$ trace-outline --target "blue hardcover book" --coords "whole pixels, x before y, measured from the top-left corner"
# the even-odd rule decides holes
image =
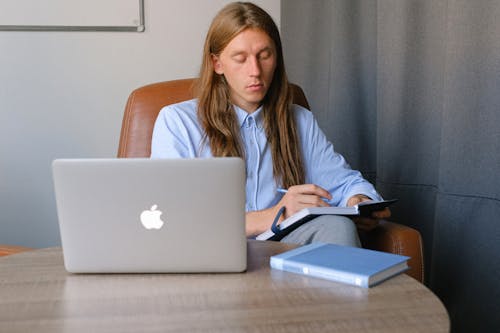
[[[376,285],[389,278],[407,270],[409,268],[407,264],[409,257],[394,254],[359,248],[321,243],[314,243],[297,248],[271,257],[270,264],[272,268],[349,284],[367,288]]]

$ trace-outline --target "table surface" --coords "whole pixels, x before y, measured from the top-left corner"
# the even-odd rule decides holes
[[[423,285],[405,274],[399,275],[375,287],[367,289],[270,269],[269,256],[291,249],[295,246],[275,242],[248,241],[248,269],[246,273],[232,274],[126,274],[84,275],[69,274],[64,269],[61,248],[49,248],[12,255],[0,259],[0,332],[229,332],[448,332],[450,324],[447,312],[438,298]]]

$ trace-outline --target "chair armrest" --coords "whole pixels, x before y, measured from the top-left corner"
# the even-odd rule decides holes
[[[32,249],[27,247],[17,246],[6,245],[0,244],[0,257],[3,256],[17,253],[25,251],[32,250]]]
[[[423,283],[424,279],[423,252],[423,245],[420,233],[416,230],[410,227],[400,224],[382,220],[376,228],[367,232],[360,232],[360,236],[363,247],[370,249],[397,254],[404,255],[410,257],[409,264],[410,268],[407,272],[408,275]]]

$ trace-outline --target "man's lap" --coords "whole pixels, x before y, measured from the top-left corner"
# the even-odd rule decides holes
[[[353,221],[347,217],[334,215],[322,215],[306,223],[290,233],[281,240],[281,242],[299,244],[303,245],[306,244],[318,242],[331,243],[341,245],[361,247],[356,227]]]

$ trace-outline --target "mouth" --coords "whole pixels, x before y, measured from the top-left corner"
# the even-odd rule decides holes
[[[259,91],[263,89],[264,87],[265,86],[261,83],[254,83],[247,86],[247,88],[248,90],[253,91]]]

